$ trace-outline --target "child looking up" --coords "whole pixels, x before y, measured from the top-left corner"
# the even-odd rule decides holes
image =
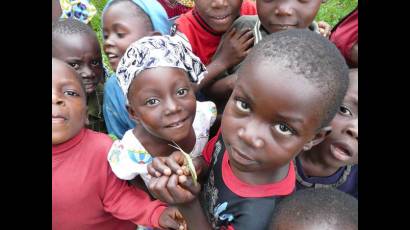
[[[168,34],[170,29],[170,24],[166,12],[158,2],[150,0],[115,0],[108,1],[103,11],[102,18],[104,45],[104,51],[108,57],[112,70],[116,71],[119,61],[124,54],[129,45],[133,42],[145,36],[150,36],[156,34]],[[116,80],[115,73],[105,82],[104,93],[106,95],[104,98],[103,110],[108,132],[121,139],[126,131],[135,127],[135,122],[129,118],[125,105],[125,98]]]
[[[103,98],[103,84],[104,72],[102,62],[102,56],[99,44],[95,32],[87,25],[78,20],[69,18],[70,19],[62,19],[56,22],[52,26],[52,56],[64,61],[74,68],[82,79],[86,89],[87,97],[89,128],[99,132],[106,132],[105,124],[102,110]]]
[[[265,229],[269,224],[277,199],[292,193],[295,187],[295,173],[292,159],[303,149],[308,149],[320,143],[330,131],[329,123],[333,118],[341,104],[346,92],[349,80],[347,66],[336,47],[327,38],[307,30],[295,29],[271,34],[254,47],[238,71],[238,81],[223,113],[221,128],[217,135],[209,141],[203,152],[203,158],[210,170],[199,199],[197,196],[201,187],[193,185],[191,178],[186,179],[187,171],[179,166],[186,164],[181,152],[176,152],[166,158],[155,158],[149,168],[149,172],[152,177],[149,187],[152,194],[159,199],[171,204],[176,204],[190,227],[196,226],[195,229]],[[201,159],[195,160],[199,169],[206,168],[200,165]]]
[[[349,87],[344,100],[335,117],[330,124],[332,128],[332,132],[326,138],[323,142],[315,146],[309,150],[303,152],[296,157],[295,161],[297,169],[297,189],[310,188],[329,187],[336,188],[349,194],[357,198],[358,196],[358,69],[350,69],[349,76],[350,80]]]
[[[319,33],[318,27],[314,21],[321,4],[323,0],[298,1],[292,0],[270,1],[262,0],[256,0],[257,15],[247,15],[239,17],[233,24],[231,27],[238,31],[246,29],[251,29],[255,38],[252,45],[256,44],[269,34],[288,29],[296,28],[303,29],[309,29],[318,33]],[[233,89],[237,76],[235,73],[241,64],[239,62],[238,65],[234,66],[226,71],[224,74],[212,79],[208,78],[207,80],[213,82],[204,89],[210,99],[216,103],[218,107],[218,112],[221,112],[226,104]]]
[[[136,223],[165,228],[169,227],[178,228],[178,224],[170,219],[174,213],[159,201],[150,201],[148,194],[132,186],[128,186],[126,182],[118,179],[112,172],[106,160],[106,155],[113,141],[106,135],[83,128],[87,121],[86,90],[75,70],[62,61],[52,58],[52,211],[53,215],[52,224],[52,229],[87,229],[91,230],[98,229],[129,229],[135,230]]]
[[[158,36],[144,37],[130,45],[117,68],[117,79],[126,98],[127,107],[131,118],[138,123],[136,127],[126,132],[121,140],[115,141],[108,155],[108,160],[114,173],[121,179],[130,180],[139,175],[147,182],[149,180],[146,167],[152,161],[152,157],[169,155],[176,150],[168,144],[178,145],[193,157],[199,156],[208,140],[210,128],[215,120],[216,112],[214,102],[197,102],[195,96],[192,84],[199,83],[205,72],[205,67],[196,56],[175,38],[167,36]]]
[[[308,189],[298,191],[279,202],[276,208],[272,219],[272,223],[269,229],[272,230],[305,230],[318,229],[341,230],[358,230],[358,201],[352,197],[335,189],[319,188],[321,189]]]

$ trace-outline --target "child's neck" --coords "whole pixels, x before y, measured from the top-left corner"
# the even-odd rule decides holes
[[[231,165],[231,168],[234,175],[240,180],[245,183],[253,185],[272,184],[282,181],[283,179],[287,177],[289,170],[289,163],[274,171],[262,171],[254,172],[256,171],[250,172],[244,172],[237,169]]]
[[[311,150],[303,152],[298,157],[301,163],[303,172],[306,176],[315,177],[327,177],[333,175],[339,168],[340,167],[335,167],[327,164],[323,159],[321,156],[320,152],[314,151],[312,148]]]
[[[137,125],[133,130],[133,134],[136,136],[139,141],[147,151],[149,153],[154,157],[169,156],[173,152],[177,150],[168,144],[172,144],[172,142],[167,140],[156,137],[147,132],[141,125]],[[186,152],[188,153],[192,151],[195,145],[196,139],[195,133],[192,127],[191,131],[187,137],[182,141],[175,143],[179,146]]]

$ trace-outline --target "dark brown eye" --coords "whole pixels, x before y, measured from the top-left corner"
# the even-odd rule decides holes
[[[352,116],[352,112],[350,110],[347,106],[342,105],[339,110],[339,111],[342,115],[351,116]]]

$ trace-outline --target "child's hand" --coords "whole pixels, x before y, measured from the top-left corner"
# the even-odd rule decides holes
[[[178,175],[181,176],[187,175],[187,171],[185,166],[187,162],[183,154],[179,151],[175,151],[168,157],[154,157],[152,163],[148,165],[147,169],[149,174],[153,177],[169,176],[173,173]]]
[[[250,51],[255,39],[253,33],[252,29],[248,28],[239,31],[235,28],[233,28],[227,32],[223,38],[220,45],[213,58],[213,60],[218,60],[225,65],[226,69],[230,68],[240,63],[247,55]]]
[[[318,23],[319,31],[321,35],[327,38],[330,36],[331,31],[331,27],[327,22],[323,21],[319,21]]]
[[[201,188],[199,184],[194,184],[191,178],[188,178],[184,180],[179,180],[177,174],[173,174],[169,176],[154,177],[149,181],[148,188],[151,194],[156,198],[164,202],[172,205],[176,205],[188,203],[193,201],[199,193]]]
[[[179,211],[176,207],[169,207],[164,210],[164,211],[159,218],[159,225],[163,228],[167,229],[186,230],[187,228],[187,224],[185,220]]]

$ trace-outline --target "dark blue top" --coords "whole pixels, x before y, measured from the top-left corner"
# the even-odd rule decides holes
[[[309,177],[305,175],[302,169],[302,165],[299,157],[296,157],[295,162],[296,167],[297,171],[297,178],[296,189],[298,190],[306,188],[331,187],[337,188],[339,190],[354,196],[357,200],[358,196],[358,165],[347,166],[339,168],[333,175],[326,177]],[[344,180],[343,175],[345,178]]]

